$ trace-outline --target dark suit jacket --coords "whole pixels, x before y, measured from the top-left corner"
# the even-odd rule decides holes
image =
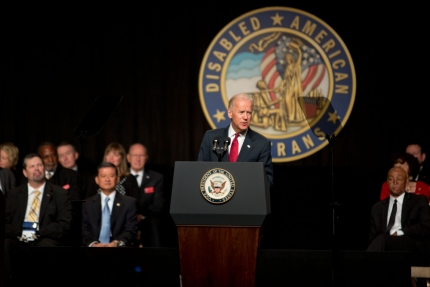
[[[127,246],[136,239],[137,233],[137,214],[136,199],[131,197],[122,195],[118,192],[116,193],[111,214],[111,241],[116,240],[123,241]],[[102,216],[101,201],[101,194],[98,194],[86,199],[83,205],[82,212],[82,242],[83,246],[87,246],[93,242],[98,240],[100,232]]]
[[[430,208],[428,200],[425,196],[411,193],[405,193],[403,204],[401,217],[402,231],[404,232],[404,236],[407,236],[416,240],[419,249],[427,253],[430,251]],[[387,219],[388,215],[389,201],[390,197],[389,197],[374,204],[371,210],[371,215],[370,234],[369,239],[371,241],[381,234],[386,233]]]
[[[271,150],[271,144],[269,140],[260,134],[249,128],[242,147],[239,153],[237,160],[239,162],[263,162],[265,169],[269,185],[273,186],[273,170]],[[198,157],[198,161],[218,161],[218,157],[213,151],[213,139],[218,135],[221,139],[221,144],[223,144],[223,140],[228,136],[229,125],[228,127],[206,131],[201,144]],[[228,162],[228,152],[226,152],[223,158],[223,162]]]
[[[164,204],[164,176],[160,173],[155,171],[149,170],[144,170],[144,177],[140,186],[139,185],[138,201],[137,199],[138,209],[138,214],[141,214],[145,216],[159,216],[162,212]]]
[[[98,187],[95,181],[96,174],[91,172],[90,171],[81,169],[78,167],[77,173],[78,177],[78,184],[80,191],[80,199],[84,199],[88,197],[87,194],[91,193],[91,195],[94,195],[98,188]]]
[[[70,229],[72,220],[72,204],[68,192],[60,187],[48,182],[46,183],[41,204],[39,220],[39,230],[40,238],[50,238],[61,242],[61,241],[66,239]],[[23,223],[27,206],[28,194],[28,185],[26,183],[9,191],[8,197],[6,201],[5,228],[5,236],[11,238],[16,238],[22,234],[22,223]]]
[[[422,181],[430,185],[430,170],[426,163],[424,164],[418,175],[418,180]]]
[[[76,200],[80,199],[80,190],[78,176],[77,172],[73,170],[65,168],[58,164],[56,170],[54,174],[49,180],[49,182],[51,182],[60,186],[69,191],[70,197],[72,200]]]
[[[16,180],[14,175],[12,171],[8,169],[6,169],[0,168],[0,180],[2,191],[5,195],[6,196],[7,196],[8,191],[16,187]]]

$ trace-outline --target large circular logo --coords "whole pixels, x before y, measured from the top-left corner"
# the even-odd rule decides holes
[[[217,168],[207,171],[204,175],[200,183],[200,190],[202,195],[205,199],[211,203],[218,204],[224,203],[228,201],[233,197],[235,190],[235,181],[232,175],[226,170]]]
[[[227,113],[229,99],[234,95],[240,93],[247,93],[253,96],[254,108],[252,117],[251,128],[269,138],[272,143],[272,154],[273,162],[286,162],[301,159],[318,151],[328,144],[327,138],[340,132],[350,115],[355,100],[356,84],[356,77],[353,63],[347,47],[334,30],[320,19],[306,12],[297,9],[285,7],[268,7],[249,12],[230,22],[213,40],[206,52],[200,69],[199,80],[200,101],[207,120],[212,128],[226,127],[230,122]]]

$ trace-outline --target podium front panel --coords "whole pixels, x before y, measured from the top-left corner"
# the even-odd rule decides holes
[[[238,162],[234,163],[226,162],[185,162],[177,161],[175,165],[170,213],[176,225],[200,225],[223,226],[261,226],[267,214],[270,214],[270,200],[268,184],[263,163],[259,162]],[[204,176],[212,169],[221,169],[225,170],[231,174],[235,183],[235,188],[233,196],[226,202],[216,204],[208,201],[202,194],[200,190],[200,185]]]

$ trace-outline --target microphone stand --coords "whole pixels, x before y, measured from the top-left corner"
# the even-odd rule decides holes
[[[224,147],[220,147],[218,146],[213,150],[215,154],[216,154],[218,158],[218,162],[222,162],[222,160],[226,152],[226,148],[225,150]]]
[[[313,122],[316,115],[316,111],[322,112],[324,117],[328,117],[329,121],[325,122],[320,121],[316,123],[325,134],[325,138],[328,142],[331,150],[331,202],[330,204],[332,208],[332,286],[341,287],[339,278],[340,254],[337,227],[336,223],[338,219],[338,208],[340,204],[336,202],[334,185],[334,149],[336,141],[343,129],[339,118],[333,118],[336,112],[329,99],[322,96],[315,97],[305,96],[303,97],[299,97],[298,103],[299,103],[303,113],[308,121],[309,128],[315,124]],[[343,132],[342,137],[347,136]],[[320,137],[320,136],[314,133],[315,136]],[[336,136],[336,131],[338,132],[338,136]]]
[[[335,200],[334,181],[334,149],[337,139],[335,134],[329,135],[327,133],[326,138],[329,144],[331,153],[331,195],[332,217],[332,230],[333,234],[332,241],[332,286],[337,287],[339,283],[339,273],[340,251],[338,246],[337,229],[336,223],[338,215],[337,214],[337,208],[341,205]]]
[[[230,143],[229,139],[226,138],[224,141],[224,146],[222,147],[220,147],[217,143],[216,147],[213,148],[214,153],[216,154],[218,158],[218,162],[222,162],[222,160],[224,156],[228,149],[228,147]]]

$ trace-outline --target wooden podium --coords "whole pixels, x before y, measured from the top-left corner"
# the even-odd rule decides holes
[[[253,163],[239,162],[235,163],[223,162],[176,162],[175,165],[170,213],[178,229],[178,233],[182,287],[199,286],[254,286],[255,280],[257,253],[259,244],[260,230],[266,215],[270,213],[270,200],[268,183],[262,163]],[[232,184],[234,188],[234,193],[225,203],[216,203],[209,201],[203,194],[201,186],[207,176],[208,172],[222,170],[227,172],[232,178],[226,185]]]

